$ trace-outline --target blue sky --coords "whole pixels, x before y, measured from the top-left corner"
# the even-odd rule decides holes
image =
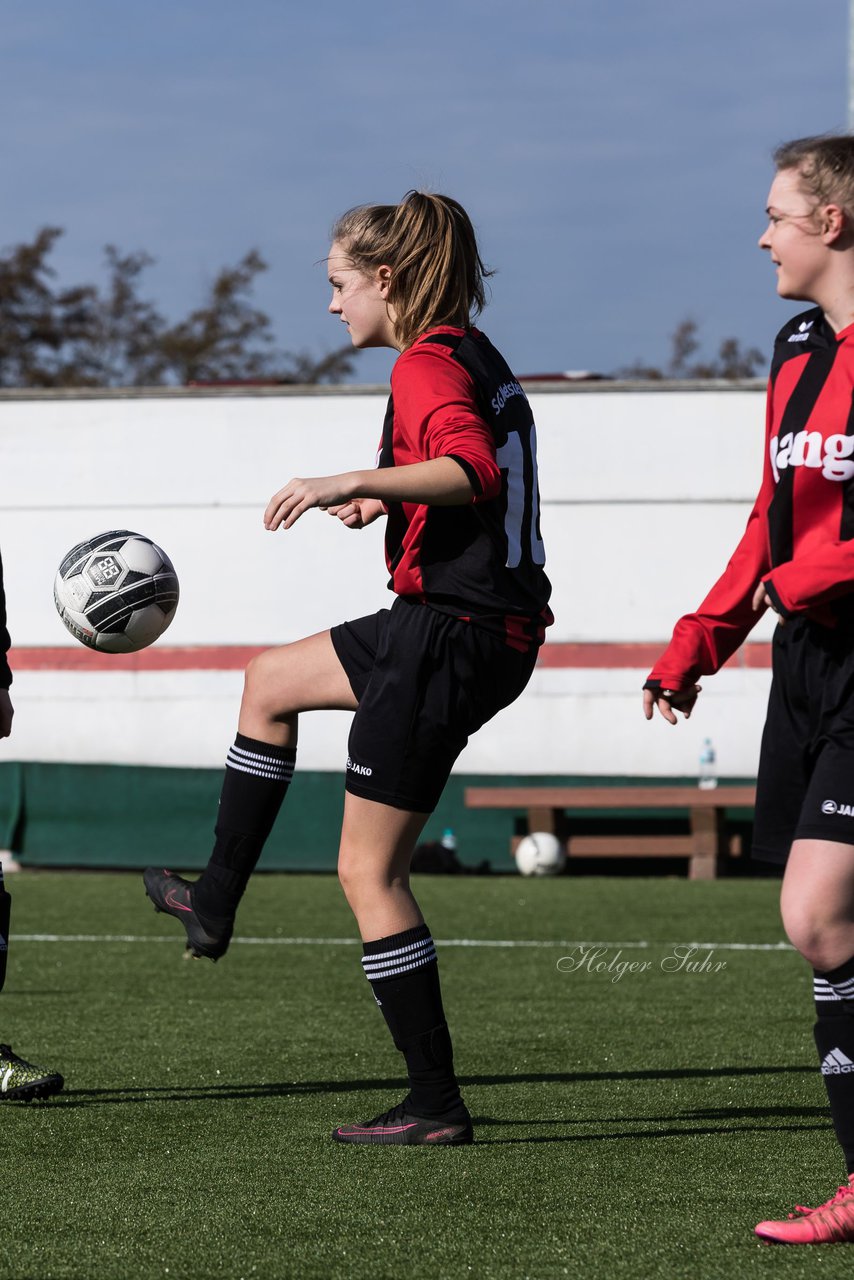
[[[776,299],[771,265],[756,247],[771,172],[770,151],[781,140],[846,126],[847,5],[841,0],[815,5],[789,0],[600,0],[596,6],[571,0],[433,0],[429,6],[389,0],[295,4],[290,0],[150,0],[142,6],[107,0],[6,0],[0,32],[0,249],[29,238],[44,224],[66,228],[54,261],[65,284],[99,278],[104,244],[150,252],[158,261],[145,278],[145,292],[175,318],[195,306],[218,268],[257,246],[271,265],[255,296],[272,317],[281,346],[322,352],[347,339],[326,311],[325,234],[335,216],[357,202],[398,200],[410,186],[425,185],[461,199],[479,229],[484,257],[497,271],[482,324],[518,373],[585,368],[609,372],[636,359],[663,361],[675,323],[691,314],[711,349],[726,335],[765,349],[793,307]],[[391,367],[391,352],[360,356],[358,380],[383,380]]]

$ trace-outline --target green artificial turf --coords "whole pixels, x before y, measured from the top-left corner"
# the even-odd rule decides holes
[[[810,974],[790,950],[715,950],[699,972],[667,962],[675,942],[777,944],[781,939],[774,882],[494,877],[422,878],[416,888],[436,940],[544,943],[548,946],[441,946],[440,967],[459,1068],[478,1141],[462,1149],[350,1148],[331,1143],[334,1124],[367,1118],[402,1097],[400,1063],[360,969],[354,927],[333,877],[265,876],[255,879],[240,914],[238,941],[219,964],[184,960],[177,924],[151,910],[135,875],[63,872],[10,876],[13,933],[6,988],[0,1000],[0,1040],[66,1075],[67,1091],[46,1104],[0,1103],[3,1171],[0,1278],[272,1278],[555,1277],[619,1280],[842,1276],[854,1265],[848,1247],[774,1249],[754,1241],[755,1221],[828,1198],[845,1173],[829,1125],[812,1042]],[[96,941],[29,941],[14,934],[96,935]],[[570,948],[576,940],[609,944],[599,957]]]

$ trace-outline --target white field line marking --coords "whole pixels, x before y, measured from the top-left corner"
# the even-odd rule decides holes
[[[638,940],[630,941],[458,939],[435,939],[436,946],[499,949],[523,948],[571,950],[581,948],[595,948],[637,950],[653,948],[693,947],[702,950],[793,952],[794,948],[786,942],[760,943],[689,941],[683,940],[678,942]],[[12,942],[80,943],[174,943],[181,941],[178,934],[167,936],[87,934],[65,935],[44,933],[13,935]],[[359,939],[352,937],[236,937],[232,938],[232,944],[267,946],[361,946]]]

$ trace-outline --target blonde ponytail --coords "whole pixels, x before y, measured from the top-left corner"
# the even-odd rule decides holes
[[[401,350],[411,345],[419,335],[441,324],[468,328],[485,305],[485,281],[491,274],[481,259],[474,229],[464,207],[449,197],[412,190],[396,205],[359,206],[345,213],[332,228],[331,238],[343,247],[357,269],[369,274],[384,264],[392,270],[388,301],[395,312],[394,333]]]

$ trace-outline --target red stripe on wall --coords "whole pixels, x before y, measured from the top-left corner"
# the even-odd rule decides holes
[[[264,651],[265,646],[169,646],[161,645],[131,654],[115,655],[88,649],[82,646],[14,647],[9,656],[13,671],[68,671],[91,672],[116,671],[173,671],[178,670],[219,671],[242,670],[253,657]],[[552,669],[630,669],[648,672],[665,648],[663,643],[556,643],[543,645],[538,661],[540,667]],[[756,669],[767,668],[771,665],[771,643],[754,642],[744,645],[727,666]]]
[[[628,642],[574,643],[559,643],[544,644],[538,659],[538,666],[550,668],[592,669],[597,668],[650,670],[662,654],[665,643]],[[726,665],[731,667],[754,668],[767,668],[771,666],[771,643],[752,642],[743,646]]]
[[[265,646],[165,646],[155,646],[132,654],[110,654],[83,647],[13,647],[8,656],[13,671],[75,671],[88,672],[115,671],[200,670],[242,670],[251,658],[264,651]]]

